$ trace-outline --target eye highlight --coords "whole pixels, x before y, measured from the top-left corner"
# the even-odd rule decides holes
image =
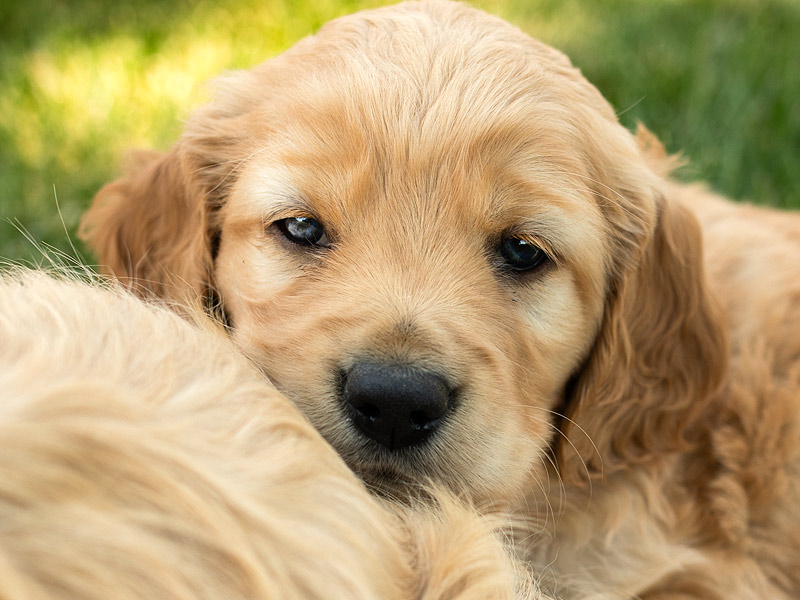
[[[547,253],[538,246],[529,241],[519,237],[506,237],[501,240],[499,248],[499,252],[503,259],[506,267],[512,270],[520,272],[529,271],[541,266],[548,258]]]
[[[275,227],[283,234],[285,238],[295,244],[308,247],[319,247],[326,248],[331,245],[324,227],[318,220],[312,217],[302,216],[281,219],[274,222]]]

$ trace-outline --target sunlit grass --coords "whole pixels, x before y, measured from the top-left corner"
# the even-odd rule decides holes
[[[69,252],[69,243],[56,208],[56,194],[70,236],[94,193],[115,175],[126,148],[137,146],[165,148],[179,135],[183,118],[205,98],[204,82],[226,69],[247,67],[277,53],[336,16],[381,3],[376,1],[184,0],[86,0],[82,3],[28,0],[0,5],[0,218],[18,220],[34,238]],[[641,119],[663,139],[671,151],[683,150],[692,161],[691,175],[704,178],[726,194],[784,206],[800,206],[800,67],[800,3],[795,0],[584,0],[484,0],[477,4],[515,23],[528,32],[564,50],[613,103],[627,127]],[[0,222],[0,256],[18,259],[35,258],[36,250],[6,221]]]

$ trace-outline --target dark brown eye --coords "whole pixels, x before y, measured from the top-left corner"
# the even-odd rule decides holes
[[[280,232],[290,241],[299,245],[311,247],[328,247],[330,243],[323,225],[317,220],[311,217],[292,217],[279,220],[274,223]]]
[[[499,251],[504,260],[506,266],[515,271],[529,271],[543,264],[547,258],[547,254],[540,248],[534,244],[526,240],[516,237],[506,237],[501,241]]]

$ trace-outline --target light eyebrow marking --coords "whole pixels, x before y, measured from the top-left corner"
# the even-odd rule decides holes
[[[505,235],[513,236],[531,243],[542,249],[556,264],[562,264],[569,255],[570,248],[576,241],[570,230],[572,222],[560,209],[548,209],[542,210],[540,206],[536,214],[517,220],[505,231]]]
[[[313,211],[309,207],[305,199],[298,197],[280,196],[277,202],[272,202],[268,209],[262,213],[262,224],[266,226],[278,220],[295,217],[306,217],[317,218]]]

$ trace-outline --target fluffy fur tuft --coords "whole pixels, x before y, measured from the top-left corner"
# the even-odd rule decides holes
[[[482,517],[442,491],[436,507],[390,508],[373,499],[307,421],[219,334],[194,328],[163,307],[146,305],[127,293],[33,273],[19,273],[0,278],[0,567],[0,596],[9,600],[40,598],[130,599],[375,598],[439,599],[540,598],[527,575],[506,553],[501,536],[506,523],[498,517]]]

